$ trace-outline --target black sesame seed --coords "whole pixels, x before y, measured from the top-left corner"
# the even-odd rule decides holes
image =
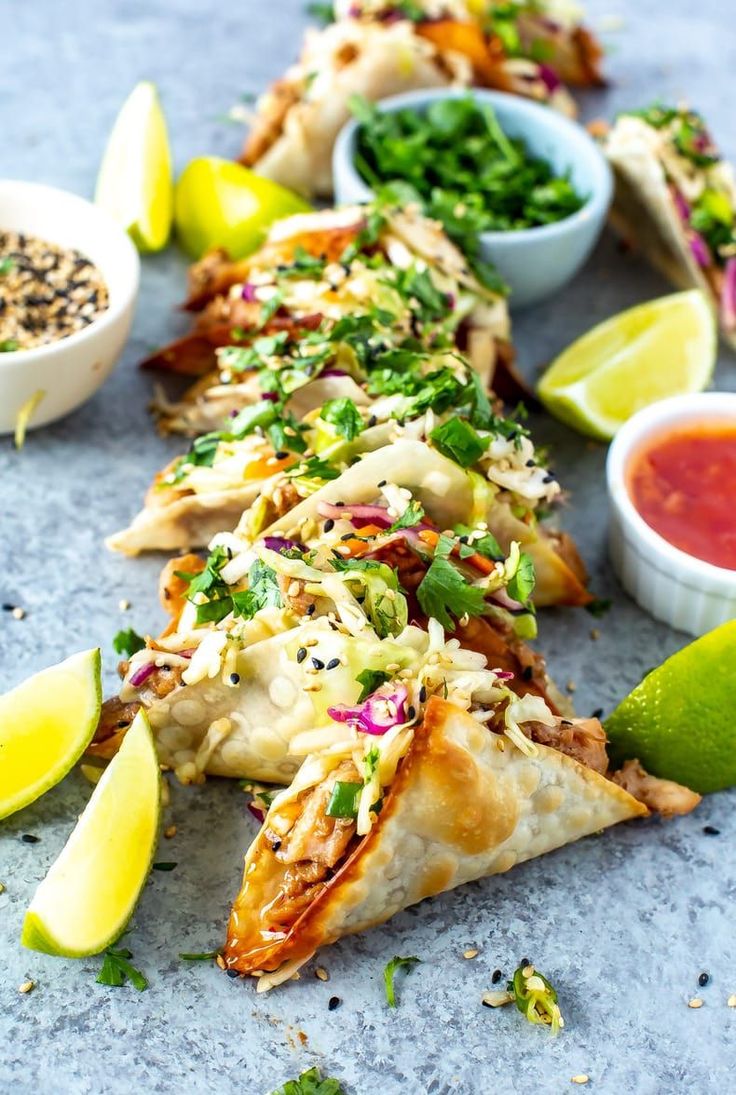
[[[556,478],[553,473],[548,473],[543,477],[542,482],[546,484],[553,482]]]
[[[380,489],[387,485],[387,480],[384,479],[377,484],[377,487]]]
[[[458,538],[459,542],[464,544],[468,544],[469,540],[469,539],[468,535],[462,535]]]
[[[271,848],[273,852],[275,852],[279,850],[281,846],[282,842],[281,840],[277,840],[272,843]]]
[[[335,522],[333,518],[328,518],[324,523],[324,532],[328,533],[334,528]]]
[[[525,466],[528,467],[534,467],[535,465],[535,460],[533,459],[528,459],[526,462]]]
[[[333,504],[338,507],[344,507],[346,502],[342,501],[337,501],[333,503]]]
[[[369,428],[375,426],[377,423],[377,415],[371,415],[367,421],[367,425]]]
[[[306,616],[310,616],[314,613],[316,609],[316,605],[315,604],[311,604],[307,606],[306,611]]]
[[[280,450],[274,453],[276,460],[282,460],[288,458],[288,452],[284,450]]]
[[[410,705],[407,710],[407,721],[412,721],[416,716],[416,710],[414,706]]]
[[[305,647],[301,647],[297,652],[296,659],[298,663],[302,663],[305,659],[307,655],[307,651]]]
[[[603,713],[603,708],[597,708],[591,713],[591,718],[599,719]]]
[[[236,672],[231,673],[229,678],[231,684],[236,685],[240,682],[240,675]]]
[[[2,610],[6,612],[13,612],[16,606],[10,603],[6,602],[2,604]]]
[[[720,835],[720,830],[712,825],[705,825],[703,828],[703,833],[707,835]]]
[[[325,668],[325,664],[322,660],[318,658],[313,656],[311,660],[313,667],[318,670],[322,670]]]
[[[340,659],[336,657],[327,662],[326,667],[327,670],[331,670],[337,668],[340,664]]]
[[[422,703],[426,702],[427,696],[427,691],[426,686],[422,685],[419,692],[419,701]]]
[[[709,982],[710,978],[708,972],[702,972],[698,978],[698,984],[702,987],[706,986]]]
[[[329,998],[328,1006],[328,1010],[333,1011],[337,1009],[341,1004],[341,999],[337,996],[333,996]]]
[[[227,976],[231,978],[238,978],[240,975],[239,971],[232,969],[226,971]]]
[[[491,980],[492,984],[497,984],[501,979],[503,975],[502,971],[499,969],[495,969],[492,975]]]
[[[38,836],[31,834],[23,834],[21,837],[21,841],[28,844],[33,844],[37,843],[41,840]]]
[[[355,538],[354,533],[346,533],[348,534],[344,534],[340,537],[341,541],[347,541]]]
[[[129,720],[120,719],[116,724],[118,729],[122,729],[127,727],[131,724]]]
[[[521,675],[524,680],[528,681],[532,679],[533,671],[532,666],[526,666],[523,670]]]

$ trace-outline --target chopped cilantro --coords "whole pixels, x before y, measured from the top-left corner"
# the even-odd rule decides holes
[[[447,631],[455,631],[455,625],[452,617],[459,619],[466,615],[471,616],[479,616],[483,613],[485,605],[483,590],[470,584],[455,566],[444,556],[436,554],[417,590],[417,598],[425,616],[437,619]]]
[[[526,604],[534,588],[535,582],[535,575],[532,557],[522,551],[516,572],[507,585],[507,591],[510,597],[522,604]]]
[[[330,817],[349,819],[357,818],[359,796],[364,786],[362,782],[352,782],[335,781],[329,801],[325,809],[325,814]]]
[[[469,422],[455,415],[431,431],[429,437],[435,447],[445,456],[451,459],[465,469],[477,463],[490,444],[490,437],[481,437]]]
[[[96,981],[101,984],[116,987],[121,987],[129,980],[135,989],[142,991],[148,988],[148,982],[145,976],[128,961],[133,956],[128,949],[113,950],[107,948],[102,966]]]
[[[397,1005],[394,982],[395,975],[398,970],[404,970],[407,974],[412,970],[415,965],[421,962],[421,959],[415,956],[402,957],[396,956],[388,962],[384,970],[384,980],[386,999],[389,1007],[395,1008]]]
[[[478,537],[474,536],[466,543],[462,542],[462,538],[470,537],[476,530],[464,525],[456,525],[454,530],[461,539],[459,546],[459,552],[460,558],[467,558],[473,554],[478,554],[490,560],[495,562],[504,560],[506,556],[495,537],[489,531],[484,531],[482,536]]]
[[[0,276],[4,276],[12,272],[16,264],[14,259],[10,256],[7,256],[0,260]]]
[[[204,570],[195,575],[177,571],[175,575],[189,582],[187,599],[196,605],[196,624],[219,622],[232,612],[235,616],[250,619],[262,608],[268,605],[282,606],[276,571],[256,559],[248,574],[249,588],[235,593],[222,578],[220,572],[229,559],[227,552],[219,546],[210,553]],[[199,604],[197,594],[204,594],[207,600]]]
[[[390,674],[381,670],[364,669],[356,677],[356,681],[360,684],[362,689],[357,701],[357,703],[361,703],[378,688],[390,679]]]
[[[329,464],[327,461],[317,456],[311,456],[296,465],[289,468],[285,473],[290,478],[300,477],[320,479],[327,481],[333,480],[339,478],[340,472]]]
[[[306,7],[307,14],[322,24],[327,25],[335,21],[336,16],[335,12],[334,3],[324,2],[309,2]]]
[[[259,326],[261,329],[267,326],[271,320],[279,310],[284,301],[284,295],[283,291],[279,289],[265,302],[262,304],[259,317]]]
[[[14,339],[7,339],[3,340],[0,340],[0,353],[7,352],[13,352],[19,349],[19,342]]]
[[[318,279],[323,275],[326,264],[326,259],[309,253],[302,245],[298,245],[295,249],[294,257],[291,263],[277,268],[277,280],[297,278]]]
[[[116,653],[130,657],[137,652],[145,648],[146,644],[145,639],[133,629],[130,628],[125,630],[120,630],[113,639],[112,644]]]
[[[392,533],[402,529],[413,527],[420,523],[425,516],[425,512],[421,504],[413,498],[409,503],[401,516],[387,529],[388,533]]]
[[[297,1079],[288,1081],[280,1088],[274,1091],[271,1095],[346,1095],[345,1090],[336,1078],[322,1078],[320,1071],[317,1067],[313,1067],[301,1074]]]
[[[352,441],[362,432],[364,425],[360,412],[352,399],[345,397],[329,400],[323,405],[320,411],[320,417],[327,423],[334,426],[337,433],[348,441]]]
[[[281,608],[283,603],[276,572],[270,567],[257,559],[252,565],[248,574],[248,590],[232,594],[233,615],[250,620],[259,610],[269,606]]]

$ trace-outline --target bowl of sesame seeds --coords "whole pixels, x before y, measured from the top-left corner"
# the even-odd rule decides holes
[[[0,179],[0,434],[13,432],[32,406],[31,428],[49,423],[69,413],[93,395],[112,370],[129,334],[139,282],[139,257],[126,232],[102,210],[75,194],[37,183]]]

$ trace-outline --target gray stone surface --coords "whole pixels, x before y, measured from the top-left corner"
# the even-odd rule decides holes
[[[268,1091],[315,1062],[352,1092],[561,1092],[583,1071],[600,1093],[734,1090],[736,1012],[725,1006],[736,980],[733,793],[712,796],[695,815],[669,825],[652,822],[621,827],[494,879],[424,903],[367,935],[343,941],[321,957],[332,978],[324,985],[311,973],[265,998],[203,964],[181,964],[176,952],[218,946],[253,825],[237,787],[216,781],[193,791],[175,787],[166,820],[180,829],[159,855],[179,862],[174,873],[153,874],[127,942],[152,985],[146,993],[95,985],[99,960],[65,962],[23,951],[17,942],[24,909],[88,797],[89,788],[77,773],[35,805],[0,825],[0,1026],[0,1090],[70,1095],[91,1093]],[[150,77],[161,85],[179,167],[196,153],[234,154],[240,134],[216,120],[241,93],[261,89],[295,52],[304,20],[301,0],[249,0],[233,5],[184,0],[0,0],[0,173],[91,192],[103,142],[118,106],[138,78]],[[185,263],[175,250],[146,261],[135,332],[113,377],[93,401],[63,422],[33,435],[22,454],[0,440],[0,600],[26,607],[25,621],[0,612],[3,689],[71,651],[99,644],[105,653],[107,689],[115,684],[111,637],[123,624],[153,629],[160,620],[154,592],[159,560],[124,561],[105,552],[101,538],[132,514],[153,471],[176,449],[156,437],[144,410],[152,381],[135,368],[143,353],[187,325],[172,309],[182,294]],[[594,622],[584,611],[544,613],[540,641],[559,680],[574,679],[580,712],[609,708],[655,663],[686,641],[641,614],[615,584],[605,553],[604,451],[542,418],[534,423],[537,438],[552,445],[555,468],[572,493],[565,523],[579,538],[598,593],[615,598],[597,644],[588,637]],[[620,28],[606,33],[612,89],[587,98],[588,117],[653,99],[688,95],[707,113],[724,148],[736,157],[733,110],[736,39],[732,0],[590,0],[593,23],[603,27],[620,15]],[[578,281],[556,300],[516,319],[516,342],[529,375],[590,324],[667,288],[635,257],[621,255],[607,236]],[[530,956],[557,984],[568,1027],[554,1042],[511,1010],[491,1011],[479,1005],[495,966],[510,972],[522,955]],[[417,954],[424,960],[401,987],[401,1007],[393,1014],[383,1005],[382,966],[393,954]],[[712,973],[701,1011],[687,1009],[702,969]],[[723,354],[717,384],[733,389],[736,361]],[[28,976],[38,981],[34,993],[20,997],[16,987]],[[481,951],[473,962],[460,957],[471,944]],[[333,993],[344,1001],[334,1013],[326,1009]],[[719,837],[702,834],[706,822],[721,828]],[[42,839],[35,846],[19,841],[29,831]],[[124,616],[117,606],[123,596],[133,604]]]

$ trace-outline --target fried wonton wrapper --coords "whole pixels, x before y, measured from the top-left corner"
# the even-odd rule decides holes
[[[617,231],[675,286],[681,289],[702,288],[717,314],[724,339],[736,349],[736,183],[732,166],[721,158],[701,118],[689,109],[654,106],[637,114],[622,114],[604,138],[604,150],[615,172],[615,192],[609,218]]]
[[[246,858],[243,885],[232,909],[224,955],[227,968],[260,976],[261,992],[285,980],[320,947],[383,922],[410,905],[464,883],[508,870],[514,865],[622,821],[647,814],[647,808],[609,779],[560,751],[540,743],[524,752],[451,703],[432,697],[367,836],[357,837],[353,823],[324,816],[328,787],[310,788],[295,796],[288,791],[275,800]]]
[[[322,30],[308,29],[299,61],[259,100],[254,124],[242,154],[243,163],[305,195],[329,196],[332,190],[331,155],[336,136],[350,116],[348,101],[355,93],[373,101],[413,89],[447,86],[487,86],[545,102],[572,116],[576,106],[552,67],[523,55],[526,41],[532,54],[543,27],[537,19],[518,29],[519,56],[509,57],[501,37],[485,29],[483,20],[461,13],[413,21],[356,13],[351,8],[345,17]],[[592,37],[573,37],[552,23],[544,35],[550,55],[558,58],[560,66],[583,82],[597,82],[597,57]]]

